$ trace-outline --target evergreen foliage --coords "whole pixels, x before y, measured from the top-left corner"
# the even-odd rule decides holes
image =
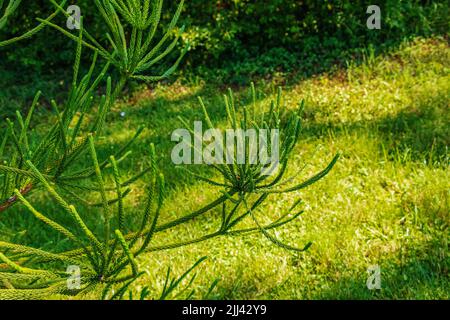
[[[31,37],[40,31],[44,28],[45,24],[41,22],[35,27],[21,35],[12,38],[4,41],[0,41],[0,47],[8,46],[14,43]],[[20,4],[22,0],[10,0],[9,4],[6,7],[2,18],[0,15],[0,30],[5,27],[8,20],[11,15],[16,11]],[[56,16],[58,12],[56,11],[48,16],[44,21],[48,22],[52,20]],[[59,6],[63,6],[66,4],[67,0],[62,0]],[[2,5],[5,0],[0,0],[0,10],[2,9]]]
[[[261,164],[237,163],[211,166],[222,178],[218,180],[190,173],[217,188],[217,198],[200,208],[172,220],[160,222],[166,193],[164,174],[158,170],[154,145],[150,146],[150,159],[148,167],[130,179],[124,180],[119,166],[129,147],[138,137],[142,129],[138,129],[134,137],[108,159],[99,159],[96,149],[96,140],[100,136],[109,111],[129,78],[148,81],[158,81],[173,72],[186,50],[166,72],[158,76],[143,74],[168,55],[175,47],[177,37],[163,50],[164,43],[168,40],[181,12],[182,0],[169,26],[169,31],[153,46],[152,40],[160,20],[162,0],[95,0],[96,5],[111,33],[108,37],[112,50],[108,51],[86,31],[82,24],[77,36],[48,21],[39,19],[42,25],[48,25],[61,31],[77,43],[72,84],[66,103],[59,105],[53,100],[54,121],[43,137],[30,130],[30,123],[40,96],[38,91],[26,117],[17,111],[16,121],[7,120],[8,127],[1,133],[0,158],[4,163],[0,166],[0,213],[17,203],[22,203],[34,217],[69,241],[76,249],[65,252],[55,252],[14,243],[0,242],[0,299],[40,299],[55,295],[78,295],[102,289],[102,298],[122,299],[129,286],[142,274],[137,258],[146,253],[186,246],[220,236],[230,236],[259,232],[276,245],[291,251],[303,251],[309,248],[310,242],[301,248],[284,243],[272,234],[273,230],[293,221],[302,213],[299,200],[277,220],[265,225],[259,222],[257,213],[263,203],[277,194],[293,192],[309,186],[328,174],[338,159],[337,155],[325,169],[302,183],[290,185],[296,176],[286,178],[289,160],[301,132],[300,110],[290,114],[282,107],[281,88],[265,113],[257,112],[255,89],[252,85],[253,108],[238,110],[231,90],[225,98],[225,106],[230,126],[234,129],[279,129],[281,137],[280,171],[274,176],[261,175]],[[221,212],[217,219],[217,229],[198,238],[169,243],[155,244],[153,240],[157,233],[171,232],[205,214]],[[127,223],[124,202],[130,191],[128,187],[147,173],[151,181],[146,190],[147,195],[140,222],[137,226]],[[61,209],[61,215],[40,211],[29,198],[29,193],[37,188],[48,194]],[[172,279],[169,268],[161,299],[167,298],[204,258],[201,258],[178,279]],[[79,78],[82,46],[94,50],[93,62],[87,74]],[[68,286],[67,267],[76,265],[81,269],[81,287],[73,289]],[[97,218],[97,226],[89,225],[83,215],[82,206],[90,206]],[[91,157],[90,165],[76,171],[72,168],[85,156]],[[116,82],[107,74],[111,65],[120,71],[120,77]],[[98,56],[106,60],[99,75],[94,75]],[[199,101],[209,127],[214,128],[202,99]],[[106,93],[96,99],[97,87],[106,82]],[[86,194],[101,199],[97,205],[85,200]],[[240,226],[245,219],[251,219],[253,228]],[[58,11],[64,11],[62,7],[52,0]],[[70,223],[61,221],[63,216],[71,219]],[[246,160],[250,155],[250,149],[245,149]],[[114,185],[107,185],[107,180],[112,180]]]
[[[82,46],[81,31],[77,48],[72,85],[67,101],[61,107],[54,101],[50,101],[55,115],[55,121],[47,130],[46,134],[42,137],[30,130],[30,123],[41,93],[37,93],[25,118],[20,111],[16,112],[16,122],[7,119],[7,128],[2,135],[2,141],[0,147],[0,159],[3,159],[3,163],[0,167],[0,180],[1,184],[0,201],[0,212],[12,206],[17,200],[17,196],[13,194],[14,189],[18,189],[23,196],[29,193],[41,183],[36,175],[31,171],[27,161],[31,161],[45,176],[49,182],[55,183],[68,192],[75,186],[79,187],[78,181],[87,179],[95,174],[95,167],[88,167],[67,173],[82,155],[83,156],[89,149],[87,132],[95,137],[100,135],[105,122],[106,116],[113,102],[111,78],[106,76],[110,63],[106,63],[98,75],[94,75],[94,71],[97,60],[97,54],[94,55],[92,64],[87,74],[82,77],[78,76]],[[95,93],[102,81],[106,81],[106,92],[96,106]],[[114,155],[119,159],[127,155],[126,150],[142,131],[142,128],[137,131],[136,136]],[[102,160],[100,166],[103,168],[109,164],[106,160]],[[88,120],[90,114],[93,118]]]
[[[164,47],[175,28],[183,7],[184,0],[180,2],[166,32],[156,44],[152,45],[161,17],[163,0],[136,0],[132,1],[120,0],[94,0],[95,4],[109,30],[106,37],[112,50],[109,51],[85,30],[83,44],[96,52],[116,67],[121,73],[120,84],[130,78],[148,81],[158,81],[167,77],[174,72],[189,47],[183,50],[176,62],[161,75],[144,75],[143,73],[170,54],[175,47],[184,28],[180,30],[170,44]],[[42,23],[52,26],[70,38],[76,41],[76,37],[64,29],[46,20],[37,19]],[[62,12],[67,15],[64,9],[57,4],[55,0],[50,1]]]
[[[7,5],[4,0],[0,0],[0,11],[4,6],[4,11],[1,17],[0,18],[0,29],[2,29],[5,25],[10,16],[13,14],[20,4],[21,0],[10,0]]]

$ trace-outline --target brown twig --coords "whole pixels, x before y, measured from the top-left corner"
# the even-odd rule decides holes
[[[2,212],[6,210],[16,203],[18,198],[16,197],[18,196],[12,196],[12,197],[5,201],[4,203],[0,204],[0,212]],[[28,183],[24,188],[20,190],[20,193],[24,196],[28,194],[32,189],[33,188],[33,184],[32,183]]]

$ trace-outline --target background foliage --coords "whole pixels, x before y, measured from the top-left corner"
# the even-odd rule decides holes
[[[366,7],[373,3],[362,0],[352,1],[340,0],[336,1],[294,0],[209,0],[190,0],[186,4],[181,17],[180,25],[187,25],[183,38],[191,43],[191,49],[186,62],[190,70],[213,76],[221,80],[241,83],[247,82],[250,77],[270,74],[276,71],[285,72],[296,70],[305,75],[322,71],[337,63],[343,63],[346,59],[360,55],[362,49],[370,45],[377,51],[387,48],[412,35],[428,36],[434,34],[446,34],[449,29],[449,9],[447,1],[413,0],[409,1],[383,0],[377,2],[382,11],[382,29],[375,32],[368,30],[366,26]],[[2,67],[6,68],[13,60],[15,70],[26,68],[22,78],[36,74],[56,72],[70,66],[72,46],[62,35],[55,35],[52,30],[44,30],[22,48],[8,52],[7,56],[0,56]],[[31,28],[36,24],[35,17],[42,17],[49,13],[45,0],[38,0],[26,3],[15,18],[15,22],[2,37],[7,38]],[[105,28],[91,0],[80,0],[76,3],[81,7],[86,23],[94,31],[94,37],[104,34]],[[168,20],[176,9],[177,1],[165,1],[164,8],[165,19]],[[49,53],[59,52],[57,56]]]
[[[181,46],[188,40],[192,46],[181,67],[187,79],[201,78],[219,83],[244,84],[258,78],[288,77],[303,78],[344,65],[347,60],[361,61],[369,49],[372,54],[384,52],[407,38],[415,36],[449,35],[449,6],[446,0],[408,1],[384,0],[377,3],[382,9],[382,29],[375,32],[367,29],[366,24],[367,15],[365,11],[370,1],[261,0],[257,1],[245,0],[190,0],[185,5],[179,25],[186,25]],[[0,105],[7,103],[12,110],[20,107],[21,99],[31,102],[36,91],[41,90],[57,98],[63,88],[67,88],[71,61],[74,45],[63,36],[47,28],[14,50],[0,50],[0,68],[2,75],[0,82]],[[0,34],[1,41],[30,29],[36,25],[35,18],[49,15],[51,11],[45,0],[37,0],[24,4],[13,17],[14,23],[7,26]],[[80,0],[76,3],[81,7],[85,22],[96,38],[102,38],[107,30],[91,0]],[[166,26],[176,8],[176,1],[165,1],[162,26]],[[63,26],[66,20],[57,16],[56,22]],[[9,110],[2,110],[3,117],[12,115]],[[84,63],[88,65],[89,56],[84,56]],[[161,71],[168,66],[162,65]]]

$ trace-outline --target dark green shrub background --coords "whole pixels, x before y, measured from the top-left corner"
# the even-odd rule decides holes
[[[396,44],[400,40],[411,35],[445,34],[449,31],[448,18],[449,10],[447,1],[406,1],[390,0],[376,1],[382,11],[382,30],[368,30],[366,26],[367,17],[366,10],[371,1],[263,0],[191,0],[186,3],[180,24],[185,24],[187,29],[184,39],[190,41],[192,49],[185,62],[184,70],[201,74],[207,73],[208,77],[230,82],[243,83],[252,77],[281,72],[297,71],[303,76],[322,71],[333,65],[355,57],[361,49],[370,45],[377,50],[382,50]],[[73,44],[59,33],[47,28],[28,42],[17,46],[12,50],[0,51],[0,63],[2,67],[14,73],[20,71],[22,78],[32,77],[35,73],[51,74],[60,70],[70,68],[73,55]],[[5,39],[29,29],[35,25],[34,17],[43,17],[50,13],[51,8],[46,0],[25,2],[6,30],[0,35],[0,39]],[[92,0],[71,1],[81,6],[87,28],[101,38],[105,30],[95,8]],[[169,20],[176,7],[177,1],[165,1],[165,21]],[[65,25],[64,19],[60,18],[59,25]]]

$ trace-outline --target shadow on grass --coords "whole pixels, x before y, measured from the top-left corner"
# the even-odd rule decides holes
[[[403,247],[396,253],[398,257],[392,256],[375,263],[380,267],[381,289],[370,290],[367,286],[369,274],[364,270],[355,271],[355,277],[349,278],[344,278],[332,283],[324,290],[320,290],[310,298],[315,299],[424,299],[448,299],[449,295],[448,289],[450,284],[448,276],[449,268],[449,262],[442,258],[443,245],[445,244],[444,238],[439,241],[432,241],[422,244],[418,247],[407,246]]]

